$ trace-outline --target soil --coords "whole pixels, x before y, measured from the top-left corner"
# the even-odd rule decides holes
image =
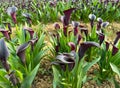
[[[49,59],[44,59],[41,61],[41,65],[37,75],[35,78],[34,82],[33,83],[33,87],[31,88],[52,88],[52,83],[53,77],[52,72],[51,63]],[[107,81],[104,82],[100,85],[96,85],[98,84],[94,81],[92,80],[88,80],[90,81],[86,82],[82,88],[115,88],[114,85]],[[120,23],[112,23],[112,25],[111,23],[107,29],[108,35],[106,35],[110,38],[108,40],[106,37],[106,40],[111,41],[115,38],[115,32],[120,31]],[[53,24],[47,24],[45,28],[48,32],[53,32],[55,31],[54,26]],[[91,75],[88,75],[92,77],[94,76],[90,73],[94,72],[92,71],[99,68],[97,67],[99,66],[95,65],[90,69],[91,70],[87,73]],[[88,28],[90,28],[90,25],[88,24],[83,24]],[[118,78],[120,77],[116,76],[117,81],[120,83],[120,80]],[[62,28],[62,23],[60,22],[56,22],[59,23],[61,28]],[[72,28],[71,26],[70,28]]]

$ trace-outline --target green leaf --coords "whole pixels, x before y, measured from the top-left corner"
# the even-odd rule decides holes
[[[111,69],[112,67],[113,72],[117,73],[120,78],[120,70],[119,69],[115,64],[111,63],[110,62]]]
[[[100,60],[100,58],[96,58],[96,59],[89,63],[84,67],[84,71],[86,74],[88,70],[95,64]]]
[[[21,88],[30,88],[33,81],[36,75],[39,68],[40,64],[38,64],[26,77],[23,81],[21,85]]]

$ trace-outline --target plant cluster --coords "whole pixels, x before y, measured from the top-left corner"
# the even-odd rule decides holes
[[[37,24],[38,22],[38,21],[46,23],[49,22],[53,22],[57,21],[60,15],[63,15],[63,10],[65,10],[69,8],[77,8],[72,15],[72,20],[81,20],[85,22],[86,22],[90,21],[87,18],[87,17],[91,12],[97,16],[103,18],[104,20],[113,21],[119,21],[120,19],[120,13],[119,8],[120,10],[120,5],[119,0],[117,1],[112,2],[108,0],[101,1],[95,0],[88,1],[88,0],[76,0],[54,1],[41,1],[39,2],[36,0],[32,1],[16,3],[14,2],[4,3],[0,3],[1,4],[0,13],[1,13],[0,18],[0,23],[8,22],[11,23],[10,16],[7,15],[9,14],[6,14],[7,9],[13,5],[19,8],[16,13],[17,17],[15,18],[19,21],[18,22],[23,24],[23,23],[27,21],[29,24],[29,22],[31,19],[33,24]]]
[[[57,23],[54,24],[56,31],[56,33],[52,34],[51,40],[52,48],[51,46],[52,55],[51,57],[53,58],[52,62],[52,66],[54,78],[53,83],[53,88],[81,88],[86,81],[87,81],[89,77],[88,72],[90,68],[94,65],[98,66],[98,69],[95,69],[93,73],[96,76],[91,80],[95,80],[98,83],[103,83],[101,82],[108,80],[106,81],[112,82],[114,83],[116,88],[119,86],[120,86],[114,78],[116,74],[120,76],[120,70],[119,63],[120,59],[119,54],[120,56],[119,44],[120,32],[117,32],[117,36],[116,37],[113,41],[113,43],[105,40],[107,36],[105,28],[109,25],[109,22],[104,22],[99,16],[98,19],[94,14],[89,14],[88,19],[89,17],[91,28],[91,30],[87,29],[87,28],[76,21],[72,21],[73,29],[74,30],[69,29],[69,25],[71,13],[75,10],[76,10],[76,8],[72,8],[67,10],[66,9],[63,13],[65,14],[61,17],[61,20],[63,24],[63,28],[60,28],[60,25]],[[95,22],[95,21],[96,17],[97,19],[97,22]]]

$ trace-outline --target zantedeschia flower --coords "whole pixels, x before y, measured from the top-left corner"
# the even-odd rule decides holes
[[[74,35],[75,37],[78,33],[78,28],[80,23],[78,22],[72,21],[72,24],[74,28]]]
[[[10,38],[10,36],[8,30],[0,29],[0,32],[5,36],[3,37],[7,37],[5,38],[9,40]]]
[[[95,21],[96,17],[94,14],[90,14],[89,16],[91,28],[93,28],[94,24],[94,19]]]
[[[7,12],[12,18],[13,22],[16,23],[17,23],[16,16],[16,11],[18,10],[17,7],[13,6],[12,7],[8,7]]]
[[[114,55],[120,50],[115,46],[113,45],[112,51],[112,55]]]
[[[27,13],[23,13],[22,15],[27,18],[28,23],[31,24],[32,24],[31,15],[32,14]]]
[[[30,28],[24,28],[24,30],[26,30],[29,32],[30,36],[31,40],[32,39],[34,34],[34,30],[33,30]],[[26,32],[27,31],[25,31],[25,32]]]
[[[29,42],[28,42],[26,43],[25,43],[19,46],[18,47],[16,51],[16,52],[18,56],[21,60],[24,65],[26,63],[25,56],[25,51],[28,47],[29,46]]]
[[[10,68],[8,62],[7,64],[7,59],[9,55],[9,52],[4,40],[4,38],[0,39],[0,60],[2,63],[2,64],[6,70],[7,71],[9,71]]]
[[[101,25],[101,27],[105,28],[106,27],[109,25],[109,22],[103,22]]]
[[[97,33],[98,35],[98,37],[100,41],[100,45],[101,45],[105,38],[105,35],[102,33]]]
[[[71,42],[69,42],[68,45],[70,46],[71,50],[71,51],[75,51],[76,50],[76,46],[75,43]]]
[[[102,18],[97,18],[98,23],[97,24],[97,30],[99,31],[101,29],[101,25],[103,21]]]
[[[110,43],[106,42],[105,41],[106,45],[106,51],[108,51]]]
[[[93,47],[100,47],[100,45],[98,43],[94,42],[84,42],[83,44],[82,42],[79,48],[78,54],[80,59],[83,58],[83,57],[85,53],[88,49],[88,48]]]

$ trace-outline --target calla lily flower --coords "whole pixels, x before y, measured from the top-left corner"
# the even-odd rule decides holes
[[[79,48],[78,54],[80,59],[83,58],[84,55],[87,50],[91,47],[98,47],[99,49],[100,45],[98,43],[94,42],[84,42],[83,44],[82,42]]]
[[[74,68],[76,55],[74,51],[69,52],[71,53],[62,53],[58,55],[57,54],[56,60],[58,60],[51,63],[54,65],[59,65],[65,72],[68,65],[69,72],[70,71]]]
[[[36,44],[38,40],[38,38],[33,38],[35,39],[31,39],[29,42],[31,43],[31,50],[33,51],[35,43]]]
[[[104,28],[108,26],[109,24],[109,22],[103,22],[101,25],[102,28]]]
[[[57,3],[56,1],[49,1],[51,7],[56,7]]]
[[[77,44],[79,44],[79,43],[82,38],[82,37],[79,33],[77,40]]]
[[[94,19],[95,21],[96,17],[94,14],[90,14],[89,16],[91,28],[93,28],[94,24]]]
[[[2,64],[6,70],[7,71],[9,71],[10,68],[8,62],[7,64],[7,59],[9,55],[9,52],[4,40],[4,38],[0,39],[0,60],[2,63]]]
[[[7,25],[11,35],[12,31],[11,24],[9,23],[5,23],[3,24]]]
[[[9,79],[12,83],[14,86],[18,84],[19,82],[19,81],[15,75],[15,71],[12,71],[9,75]]]
[[[10,15],[11,16],[14,23],[16,24],[17,23],[16,16],[16,11],[18,10],[17,7],[13,6],[12,7],[8,7],[7,11],[8,15]]]
[[[74,28],[74,35],[75,37],[78,33],[78,28],[80,23],[78,22],[72,21],[72,24]]]
[[[88,29],[86,28],[80,28],[81,33],[85,32],[84,33],[86,37],[88,34]]]
[[[101,25],[103,21],[102,18],[97,18],[98,23],[97,24],[97,30],[99,31],[101,29]]]
[[[106,42],[105,41],[106,45],[106,51],[108,51],[110,43]]]
[[[24,30],[27,30],[29,32],[31,40],[33,38],[34,32],[31,28],[24,28]]]
[[[75,10],[75,8],[73,8],[63,11],[64,15],[64,16],[61,17],[61,19],[63,23],[64,26],[68,26],[70,18],[70,16],[73,10]]]
[[[100,41],[100,45],[101,45],[105,38],[105,35],[102,33],[97,33],[98,35],[98,37]]]
[[[9,30],[0,29],[0,31],[6,38],[7,39],[9,40],[10,39],[10,35],[8,31]]]
[[[18,47],[16,51],[17,55],[21,60],[21,61],[24,65],[26,63],[25,56],[25,51],[28,47],[29,46],[29,42],[28,42],[26,43],[25,43],[19,46]]]
[[[113,45],[112,52],[113,57],[119,50],[116,46]]]
[[[75,51],[76,50],[76,46],[75,43],[71,42],[69,42],[68,45],[70,46],[71,50],[71,51]]]
[[[22,15],[27,18],[28,23],[31,24],[32,24],[31,15],[32,14],[27,13],[23,13]]]
[[[54,23],[54,27],[56,30],[60,29],[60,25],[58,23]]]
[[[120,32],[117,32],[116,35],[117,35],[114,41],[114,45],[117,43],[120,38]]]

